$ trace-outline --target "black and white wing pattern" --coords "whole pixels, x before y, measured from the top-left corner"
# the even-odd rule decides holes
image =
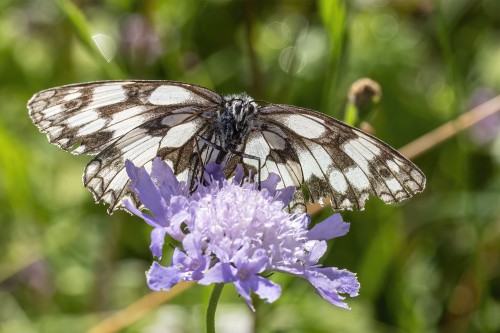
[[[42,91],[34,95],[28,103],[29,113],[34,123],[48,138],[50,142],[74,154],[96,155],[86,167],[83,176],[84,185],[90,189],[96,201],[103,201],[109,204],[109,213],[121,207],[123,198],[127,196],[139,204],[138,200],[129,190],[129,180],[124,167],[125,160],[130,159],[135,165],[144,166],[149,170],[153,157],[159,156],[168,162],[179,177],[185,180],[189,172],[191,155],[195,145],[197,136],[210,130],[210,120],[216,118],[215,113],[224,102],[221,96],[205,88],[180,82],[164,81],[102,81],[58,87]]]
[[[313,202],[322,202],[322,198],[329,198],[333,209],[339,210],[356,208],[362,210],[366,201],[370,195],[377,196],[386,203],[400,202],[423,190],[426,182],[424,174],[412,163],[388,145],[376,138],[326,115],[312,110],[289,105],[270,104],[259,109],[259,123],[256,129],[249,134],[244,145],[244,153],[261,158],[261,175],[264,180],[271,171],[282,177],[280,187],[305,185]],[[302,192],[298,190],[295,204],[300,206],[303,202]],[[243,159],[244,163],[256,167],[256,161],[251,159]]]
[[[109,212],[121,207],[124,198],[130,198],[140,207],[140,202],[129,189],[129,179],[125,170],[125,160],[130,161],[149,170],[154,157],[158,156],[167,162],[180,180],[187,180],[188,176],[199,177],[203,171],[203,166],[212,161],[223,164],[228,178],[233,175],[237,164],[241,163],[245,169],[265,179],[272,171],[281,177],[280,188],[294,185],[297,189],[293,210],[305,209],[302,186],[306,187],[312,202],[328,197],[334,210],[362,208],[369,195],[377,196],[386,203],[399,202],[425,189],[425,177],[415,165],[386,144],[372,136],[325,115],[308,109],[287,105],[267,104],[260,106],[247,95],[235,95],[224,97],[203,87],[174,81],[101,81],[53,88],[36,93],[28,103],[29,113],[34,123],[48,138],[50,142],[74,154],[96,155],[85,168],[83,181],[93,194],[96,201],[103,201],[110,205]]]

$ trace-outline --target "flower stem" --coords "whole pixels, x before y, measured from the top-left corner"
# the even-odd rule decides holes
[[[215,314],[219,298],[223,289],[224,285],[223,283],[219,283],[215,284],[210,297],[206,316],[206,332],[209,333],[215,333]]]

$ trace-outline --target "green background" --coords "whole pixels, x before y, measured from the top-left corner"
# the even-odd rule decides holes
[[[95,205],[89,192],[81,185],[81,174],[89,156],[73,156],[51,145],[29,120],[25,104],[36,91],[59,85],[106,79],[161,79],[178,80],[205,86],[223,94],[245,91],[257,99],[308,107],[342,119],[349,87],[359,77],[370,77],[380,83],[384,94],[376,112],[367,118],[378,137],[397,148],[402,146],[500,93],[500,2],[495,0],[399,1],[394,0],[318,1],[129,1],[1,0],[0,11],[0,332],[84,332],[110,315],[149,294],[143,275],[153,260],[148,249],[150,228],[144,222],[121,211],[109,217],[103,205]],[[427,191],[402,204],[386,206],[379,199],[370,199],[364,212],[343,213],[344,219],[352,223],[350,233],[332,243],[323,263],[357,272],[361,285],[360,296],[348,300],[351,311],[336,308],[315,294],[312,287],[302,280],[279,275],[272,276],[284,289],[282,297],[274,304],[260,304],[255,318],[231,286],[225,288],[218,312],[219,332],[263,332],[500,332],[500,138],[494,134],[499,131],[500,119],[494,117],[434,147],[413,160],[427,176]],[[167,304],[155,308],[122,330],[126,332],[198,332],[204,329],[204,313],[211,288],[196,285]],[[116,50],[113,59],[108,63],[91,37],[105,33],[106,49]],[[332,212],[328,208],[315,218],[319,221]]]

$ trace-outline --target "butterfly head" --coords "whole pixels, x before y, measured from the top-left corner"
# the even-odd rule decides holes
[[[224,109],[219,112],[219,119],[232,125],[236,131],[240,131],[247,127],[250,119],[257,113],[258,109],[257,103],[253,101],[250,97],[246,95],[240,96],[230,96],[226,97],[226,100],[224,105]]]
[[[217,111],[216,134],[218,136],[220,145],[225,149],[232,149],[241,143],[242,139],[247,135],[248,131],[252,128],[256,114],[258,113],[258,105],[253,99],[246,95],[232,95],[225,97],[225,101],[223,107]]]

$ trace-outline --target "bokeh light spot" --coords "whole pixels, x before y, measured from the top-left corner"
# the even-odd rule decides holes
[[[279,56],[279,61],[281,69],[287,73],[299,73],[304,67],[306,63],[306,58],[303,52],[299,50],[296,46],[289,46],[281,51],[280,58]]]
[[[453,91],[446,83],[442,82],[436,82],[429,87],[426,94],[426,98],[428,103],[432,108],[441,112],[447,115],[448,108],[454,100],[454,95]]]
[[[97,48],[106,61],[109,62],[113,59],[116,52],[116,45],[112,37],[109,36],[104,34],[99,33],[92,36],[92,38]]]
[[[378,39],[383,40],[388,40],[394,37],[397,33],[399,29],[399,24],[397,20],[391,15],[387,14],[381,14],[373,18],[371,22],[371,26],[373,33]]]
[[[286,24],[279,22],[274,22],[267,25],[263,33],[264,40],[268,46],[274,49],[280,49],[286,46],[290,38],[290,30]]]

